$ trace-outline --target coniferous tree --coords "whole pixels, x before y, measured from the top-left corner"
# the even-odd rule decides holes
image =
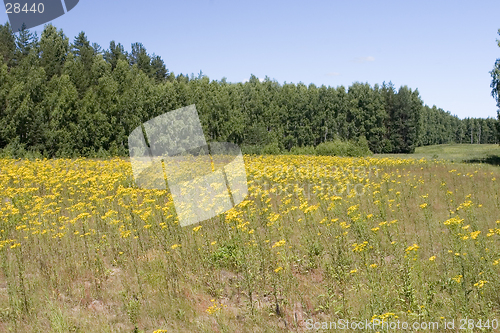
[[[69,39],[64,34],[62,30],[57,31],[57,29],[52,25],[50,24],[44,27],[40,41],[41,62],[40,63],[46,73],[48,81],[51,79],[53,75],[60,75],[69,50]]]
[[[6,63],[0,58],[0,148],[4,147],[10,142],[11,136],[7,128],[8,119],[9,115],[5,112],[7,107],[6,102],[7,97],[11,89],[12,81],[11,75],[9,75],[8,67]]]
[[[396,127],[396,109],[395,111],[396,95],[394,85],[390,81],[387,85],[384,81],[381,90],[385,106],[386,116],[385,123],[386,133],[382,149],[382,151],[386,153],[393,152],[397,152],[397,149],[394,145],[394,138],[397,134]]]
[[[86,71],[90,71],[92,66],[94,51],[83,30],[74,40],[71,46],[71,50],[74,55],[81,60],[82,64],[83,64]]]
[[[140,43],[137,42],[132,44],[132,49],[130,54],[129,55],[129,61],[131,65],[132,65],[136,64],[138,68],[148,75],[150,75],[151,71],[150,62],[151,64],[151,58],[147,53],[146,48],[142,45],[144,44]]]
[[[412,91],[406,86],[402,86],[396,95],[393,113],[392,117],[393,131],[390,138],[393,146],[394,152],[405,153],[413,153],[418,142],[419,126],[418,127],[422,104],[422,102],[418,95],[418,90]]]
[[[268,143],[275,144],[282,150],[284,149],[284,131],[283,120],[285,116],[283,112],[281,96],[281,88],[278,82],[275,81],[266,76],[262,84],[263,103],[264,103],[263,117],[267,123],[267,129]]]
[[[38,37],[35,33],[31,33],[29,29],[27,29],[24,23],[15,38],[16,49],[15,54],[15,60],[17,64],[25,57],[28,56],[31,50],[35,49],[38,57],[38,52],[39,42]]]
[[[332,136],[332,131],[334,131],[332,118],[333,112],[333,104],[331,100],[331,91],[324,85],[318,88],[318,112],[317,116],[313,119],[313,126],[316,130],[316,139],[315,146],[323,142],[326,142],[328,138]]]
[[[20,64],[13,72],[13,81],[6,97],[5,119],[3,121],[5,136],[11,141],[16,140],[22,145],[38,150],[43,149],[43,120],[41,108],[41,103],[44,99],[47,88],[45,70],[39,66],[39,62],[36,54],[32,51]]]
[[[349,132],[347,116],[350,108],[350,100],[347,92],[344,86],[337,87],[337,97],[335,108],[335,115],[337,120],[338,126],[338,131],[336,134],[337,137],[341,139],[349,139]]]
[[[78,93],[76,88],[68,75],[64,75],[53,77],[48,84],[46,95],[41,106],[43,120],[44,136],[44,146],[43,150],[46,156],[67,157],[74,156],[76,151],[81,148],[75,139],[79,134],[78,127],[78,113],[76,107],[78,97]]]
[[[351,136],[357,138],[363,136],[368,140],[369,146],[372,151],[377,152],[383,151],[383,140],[385,133],[384,121],[386,118],[386,113],[382,97],[379,86],[375,85],[372,89],[369,84],[354,83],[349,89],[349,94],[353,103],[351,110],[351,114],[354,112],[353,120],[359,132]]]
[[[95,43],[92,43],[92,47],[94,55],[103,55],[102,47],[97,43],[93,42]]]
[[[119,44],[121,43],[116,44],[114,40],[110,42],[110,45],[109,49],[104,52],[104,58],[107,62],[111,64],[111,69],[114,70],[119,60],[127,60],[128,56],[127,52],[124,49],[123,45]]]
[[[16,42],[15,36],[9,23],[4,24],[6,25],[0,25],[0,56],[3,60],[3,61],[9,68],[15,65],[15,59],[16,45],[15,40]]]
[[[75,85],[81,98],[85,92],[89,87],[91,82],[91,73],[95,55],[94,50],[87,39],[84,32],[80,32],[78,36],[74,40],[71,46],[71,52],[66,59],[66,61],[63,72],[69,74],[72,81]]]
[[[153,54],[151,61],[150,67],[151,69],[151,75],[155,80],[157,82],[162,82],[166,79],[169,74],[163,61],[160,56]]]

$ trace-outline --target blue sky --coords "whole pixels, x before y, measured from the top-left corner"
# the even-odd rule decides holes
[[[398,87],[405,84],[418,89],[425,104],[434,105],[461,117],[496,117],[496,106],[489,87],[491,79],[489,72],[493,67],[496,58],[500,58],[500,48],[496,45],[497,31],[500,27],[500,1],[361,1],[234,1],[211,0],[163,1],[112,1],[82,0],[73,10],[50,22],[72,39],[83,30],[91,42],[96,42],[107,49],[111,40],[122,43],[129,52],[133,42],[142,42],[150,54],[155,53],[163,58],[168,69],[176,74],[197,73],[201,70],[213,81],[226,77],[229,82],[243,82],[253,74],[260,78],[267,76],[281,83],[286,82],[347,87],[356,81],[373,84],[391,81]],[[2,24],[7,21],[7,14],[3,12]],[[43,26],[32,29],[40,34]]]

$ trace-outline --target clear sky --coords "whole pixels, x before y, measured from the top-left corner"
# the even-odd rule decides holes
[[[106,50],[111,40],[122,43],[129,52],[133,42],[142,42],[149,54],[156,53],[162,57],[168,69],[176,74],[197,73],[201,70],[213,81],[226,77],[229,82],[243,82],[253,74],[262,79],[267,75],[281,84],[286,82],[347,87],[356,81],[373,84],[391,81],[398,87],[403,84],[418,90],[425,104],[434,105],[461,117],[496,117],[496,106],[491,94],[489,73],[500,54],[496,41],[500,22],[500,0],[478,1],[426,1],[360,1],[356,0],[334,1],[283,1],[193,0],[179,1],[82,0],[72,11],[50,22],[72,39],[83,30],[91,42],[97,42]],[[32,29],[40,34],[43,26]],[[1,23],[8,20],[4,11]]]

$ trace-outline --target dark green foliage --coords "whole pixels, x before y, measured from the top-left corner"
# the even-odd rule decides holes
[[[112,70],[114,70],[119,60],[126,60],[128,56],[124,49],[124,48],[120,43],[116,44],[115,41],[111,41],[110,44],[109,50],[105,51],[104,54],[104,59],[111,64],[112,68]]]
[[[137,67],[146,73],[150,74],[151,66],[150,68],[151,59],[142,43],[133,43],[132,46],[132,50],[130,54],[129,55],[129,61],[130,65],[137,65]]]
[[[45,144],[44,151],[46,155],[61,157],[74,155],[72,154],[77,148],[74,139],[78,132],[77,123],[78,125],[78,118],[76,106],[78,95],[77,91],[70,79],[68,75],[54,76],[48,86],[48,91],[42,103],[42,108],[44,111],[43,117],[44,139]]]
[[[281,153],[281,151],[279,147],[277,142],[273,142],[273,143],[268,144],[263,148],[262,153],[263,154],[273,155],[277,155]]]
[[[290,154],[295,155],[316,155],[316,148],[313,146],[298,147],[294,146],[290,151]]]
[[[413,153],[415,148],[419,143],[419,138],[422,127],[422,102],[419,96],[418,90],[413,91],[406,86],[401,87],[397,94],[391,82],[387,85],[384,83],[380,91],[383,97],[385,104],[386,117],[385,122],[385,140],[381,140],[381,144],[373,151],[378,152],[405,153]]]
[[[89,88],[91,81],[91,73],[94,61],[94,50],[87,39],[84,32],[81,32],[75,39],[71,47],[71,54],[69,54],[65,62],[65,66],[64,72],[70,75],[78,91],[80,99],[85,93],[85,91]]]
[[[417,146],[456,142],[471,143],[498,143],[497,121],[493,119],[460,119],[436,107],[423,106],[418,91],[404,86],[396,90],[392,83],[372,86],[357,82],[349,87],[332,87],[287,83],[281,84],[267,77],[262,81],[252,74],[247,83],[228,83],[225,78],[219,81],[211,80],[201,71],[197,74],[186,75],[169,72],[160,56],[148,54],[142,43],[133,43],[129,54],[119,42],[111,41],[108,50],[101,51],[100,45],[89,42],[83,31],[70,43],[62,31],[49,24],[44,29],[40,40],[27,29],[23,29],[15,36],[8,25],[0,26],[0,148],[8,156],[37,156],[56,157],[128,155],[128,135],[142,123],[166,112],[192,104],[196,105],[207,141],[231,142],[239,144],[244,154],[290,154],[365,156],[374,153],[412,153]]]
[[[39,48],[38,42],[39,43],[37,35],[32,33],[28,30],[24,24],[23,24],[21,29],[17,33],[19,34],[15,36],[16,49],[15,52],[15,59],[16,65],[34,49],[38,54],[38,46]]]
[[[151,76],[157,81],[155,82],[160,82],[164,81],[167,77],[168,75],[168,71],[161,57],[153,54],[153,56],[151,60]]]
[[[42,68],[44,68],[48,81],[55,75],[60,75],[69,50],[69,39],[64,34],[62,30],[57,31],[55,27],[50,24],[45,26],[40,39],[40,64]]]
[[[9,23],[4,24],[6,25],[0,25],[0,56],[4,63],[10,67],[15,64],[16,40],[12,30]]]
[[[384,101],[377,84],[373,89],[367,84],[363,84],[355,82],[349,89],[348,94],[352,103],[348,113],[347,120],[352,124],[349,128],[351,132],[348,138],[357,138],[361,136],[370,137],[369,145],[372,150],[378,152],[382,151],[382,143],[386,133],[386,128],[383,126],[387,116],[384,106]]]
[[[419,127],[419,123],[421,112],[422,103],[416,89],[414,92],[406,86],[400,88],[397,95],[396,95],[393,112],[391,115],[391,122],[393,130],[389,139],[392,141],[393,147],[398,147],[396,153],[413,153],[418,143]]]
[[[318,145],[315,150],[317,155],[334,156],[345,156],[356,157],[369,156],[373,154],[370,150],[367,139],[363,135],[357,140],[353,140],[343,141],[339,139],[334,140],[329,142],[324,142]]]
[[[92,48],[94,55],[97,55],[101,54],[102,56],[103,52],[101,46],[97,43],[93,42],[95,43],[92,43]]]

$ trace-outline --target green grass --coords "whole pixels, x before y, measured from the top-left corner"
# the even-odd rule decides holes
[[[500,145],[494,144],[444,144],[440,145],[436,145],[417,147],[414,154],[377,154],[374,156],[379,157],[414,158],[420,159],[420,158],[445,160],[453,162],[480,163],[486,163],[496,165],[500,165]]]

